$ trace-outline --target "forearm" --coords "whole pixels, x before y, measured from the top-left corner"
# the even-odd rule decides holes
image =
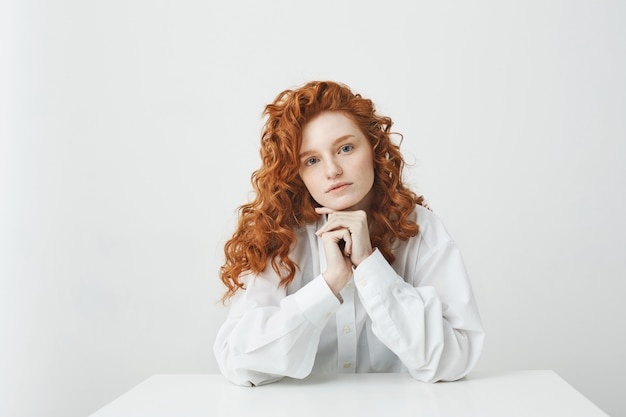
[[[322,278],[318,277],[295,293],[284,297],[277,303],[270,301],[269,305],[258,305],[267,301],[268,294],[243,294],[231,308],[231,313],[218,333],[214,347],[214,352],[222,373],[233,382],[240,385],[258,385],[275,381],[285,376],[300,378],[306,377],[312,369],[321,332],[329,318],[338,307],[339,303]]]
[[[372,321],[372,331],[380,341],[396,354],[414,378],[424,381],[451,380],[460,378],[468,372],[477,360],[482,344],[483,337],[482,328],[470,293],[467,303],[459,302],[443,304],[436,288],[431,286],[414,287],[399,277],[378,251],[363,264],[363,268],[355,269],[355,280],[360,300]]]

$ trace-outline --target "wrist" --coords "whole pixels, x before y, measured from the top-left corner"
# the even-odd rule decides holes
[[[361,256],[358,257],[354,257],[354,256],[350,258],[352,263],[355,268],[357,267],[373,253],[374,251],[371,247],[369,250],[364,252]]]
[[[340,297],[339,293],[345,286],[349,280],[351,276],[351,274],[346,278],[340,275],[336,275],[328,271],[321,274],[326,283],[333,293],[341,302],[343,301]]]

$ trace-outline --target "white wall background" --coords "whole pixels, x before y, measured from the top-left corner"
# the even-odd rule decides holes
[[[374,100],[405,137],[403,148],[413,165],[406,176],[448,226],[464,254],[488,334],[479,370],[553,369],[612,416],[626,416],[621,377],[626,373],[624,328],[626,277],[626,5],[617,1],[329,1],[231,1],[13,0],[1,3],[0,172],[0,416],[86,416],[154,373],[217,373],[211,349],[214,336],[227,311],[217,302],[223,290],[216,275],[222,260],[221,246],[232,231],[236,207],[245,202],[250,192],[249,175],[259,166],[258,147],[262,107],[283,89],[314,79],[338,79]]]

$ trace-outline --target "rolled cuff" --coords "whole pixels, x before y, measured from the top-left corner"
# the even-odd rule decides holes
[[[323,328],[326,324],[331,316],[339,309],[340,303],[338,299],[332,291],[322,276],[320,275],[293,294],[294,300],[304,317],[316,327]]]

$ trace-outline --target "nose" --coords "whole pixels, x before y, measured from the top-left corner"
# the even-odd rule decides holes
[[[326,160],[325,167],[325,173],[328,179],[329,178],[334,178],[342,174],[342,170],[339,164],[332,158]]]

